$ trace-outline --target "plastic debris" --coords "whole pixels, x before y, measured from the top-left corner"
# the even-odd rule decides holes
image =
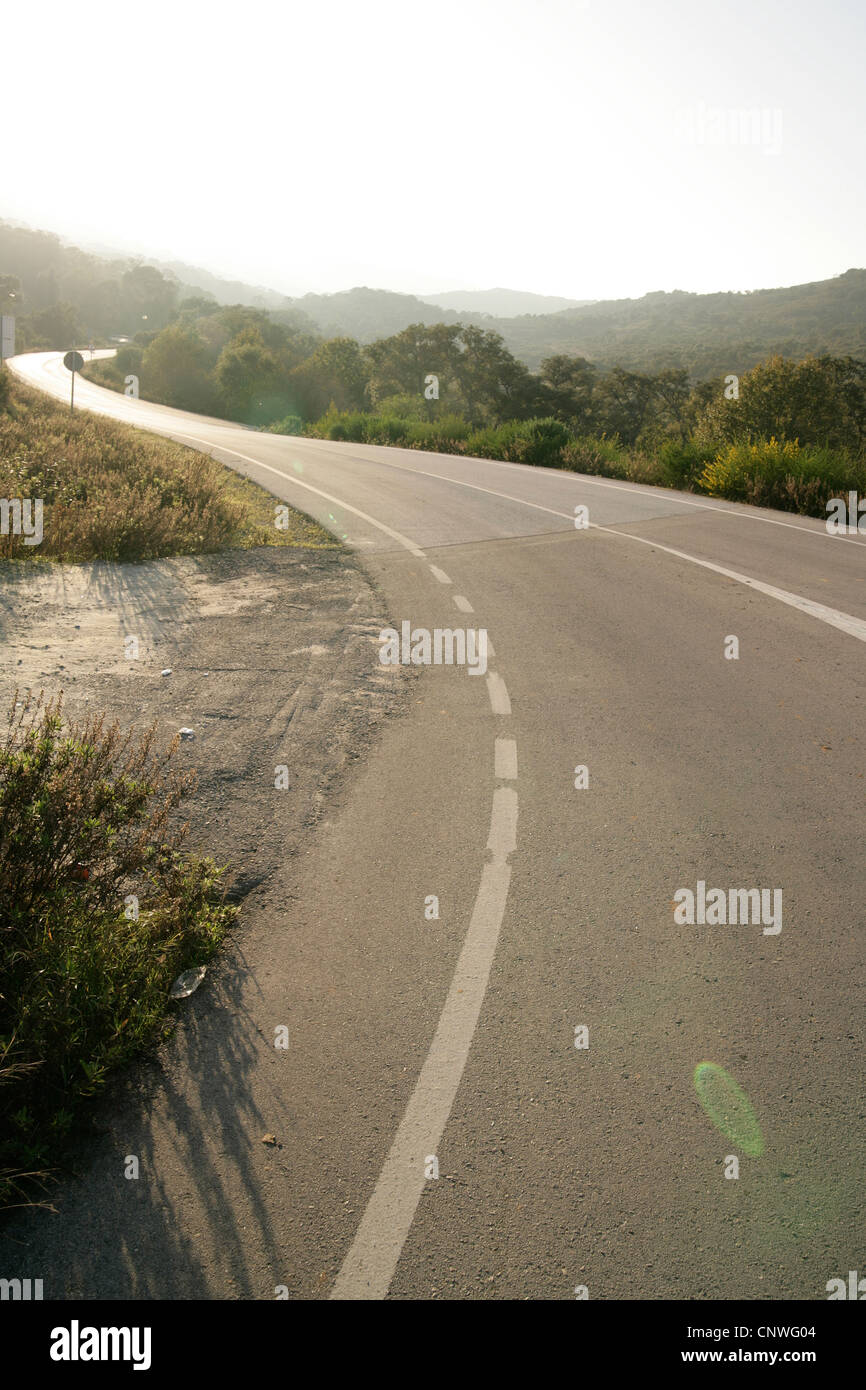
[[[206,974],[207,967],[201,966],[186,971],[177,977],[170,988],[170,997],[174,999],[180,999],[188,997],[198,988]]]
[[[164,677],[172,675],[172,668],[166,668],[161,671],[161,676]]]
[[[179,730],[181,739],[187,740],[195,738],[195,734],[193,729],[184,727]]]

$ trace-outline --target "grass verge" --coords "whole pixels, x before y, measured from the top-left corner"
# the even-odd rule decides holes
[[[0,394],[0,499],[42,500],[42,542],[28,545],[8,521],[0,532],[0,558],[21,560],[88,561],[135,561],[264,545],[334,548],[340,544],[317,524],[290,507],[281,514],[281,530],[275,525],[277,501],[268,492],[203,454],[144,431],[84,411],[73,414],[61,404],[3,374],[6,382]]]

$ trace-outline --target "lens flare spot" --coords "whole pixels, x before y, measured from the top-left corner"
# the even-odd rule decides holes
[[[694,1083],[698,1098],[707,1115],[719,1130],[745,1153],[750,1156],[761,1156],[764,1150],[764,1141],[758,1121],[748,1097],[731,1076],[719,1065],[709,1062],[700,1062],[694,1070]]]

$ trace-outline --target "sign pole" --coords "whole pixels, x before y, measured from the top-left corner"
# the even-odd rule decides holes
[[[71,386],[70,411],[74,413],[74,392],[75,374],[76,370],[80,371],[84,365],[84,360],[78,352],[73,349],[66,353],[63,359],[63,364],[71,373]]]

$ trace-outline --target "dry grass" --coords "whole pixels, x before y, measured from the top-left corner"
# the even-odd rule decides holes
[[[14,381],[9,381],[6,407],[0,398],[0,499],[43,499],[43,542],[25,546],[23,535],[0,534],[0,558],[76,562],[95,560],[134,561],[263,545],[335,548],[339,543],[312,520],[289,508],[289,528],[279,531],[274,523],[276,500],[261,488],[200,453],[154,435],[83,411],[72,415],[64,406]]]

